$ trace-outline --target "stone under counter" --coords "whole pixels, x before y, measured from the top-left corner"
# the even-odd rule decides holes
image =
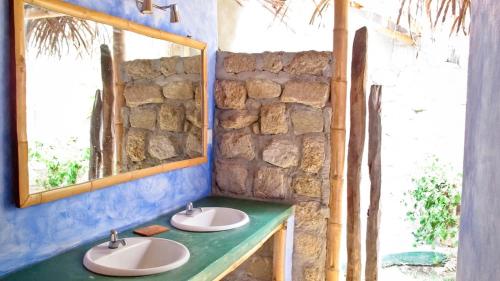
[[[250,218],[250,223],[242,227],[228,231],[214,232],[188,232],[175,229],[170,225],[170,218],[180,209],[124,231],[120,233],[120,238],[139,237],[131,231],[136,228],[156,224],[167,226],[171,230],[154,236],[160,238],[170,239],[184,244],[190,250],[190,259],[186,264],[174,270],[154,275],[135,277],[116,277],[99,275],[85,269],[82,263],[86,251],[96,245],[106,241],[108,237],[80,246],[60,255],[30,266],[0,278],[0,280],[11,281],[25,281],[29,280],[50,281],[89,280],[123,280],[127,279],[140,280],[169,280],[174,281],[217,280],[230,271],[256,250],[278,230],[282,226],[286,227],[287,221],[293,221],[294,206],[290,204],[265,202],[221,197],[208,197],[193,203],[198,207],[226,207],[238,209],[247,213]],[[286,245],[286,255],[281,259],[287,259],[291,245]],[[293,230],[293,226],[288,225],[288,230]]]

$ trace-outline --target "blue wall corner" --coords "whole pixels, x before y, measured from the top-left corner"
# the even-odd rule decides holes
[[[93,240],[103,235],[112,228],[124,229],[128,226],[148,220],[175,209],[190,201],[205,197],[211,193],[212,148],[209,143],[209,162],[203,165],[173,171],[122,184],[97,191],[23,209],[15,207],[15,172],[12,168],[14,155],[11,120],[12,116],[12,75],[10,65],[12,61],[10,47],[12,36],[10,32],[10,1],[0,1],[0,75],[0,108],[2,115],[0,121],[0,276],[30,264],[50,257],[85,242]],[[213,128],[213,118],[214,106],[213,95],[217,41],[217,15],[216,0],[197,0],[179,1],[178,6],[181,13],[181,23],[169,24],[168,13],[158,11],[153,16],[143,15],[136,9],[135,0],[69,0],[68,2],[177,34],[190,35],[195,39],[206,42],[208,47],[209,128]]]

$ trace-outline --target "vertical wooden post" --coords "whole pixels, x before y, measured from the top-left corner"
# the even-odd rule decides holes
[[[101,90],[97,90],[95,96],[94,104],[91,115],[90,132],[90,149],[89,172],[89,180],[96,179],[100,177],[101,166],[102,162],[101,139],[102,108]]]
[[[112,58],[110,48],[104,44],[101,47],[101,73],[103,85],[102,98],[102,138],[103,170],[102,176],[106,177],[113,174],[113,165],[114,153],[112,128],[114,91],[114,79]]]
[[[284,274],[285,276],[284,268],[285,270],[285,259],[286,237],[286,224],[284,224],[283,227],[274,234],[273,249],[273,281],[284,281],[285,279]]]
[[[123,138],[123,130],[122,109],[125,102],[123,93],[124,91],[124,84],[121,72],[121,68],[125,60],[125,53],[124,32],[117,28],[113,28],[113,57],[115,81],[113,117],[114,127],[113,133],[115,157],[115,173],[118,174],[122,172]]]
[[[348,18],[349,0],[334,0],[334,7],[333,56],[333,61],[332,65],[333,73],[331,80],[331,97],[332,115],[330,131],[331,144],[330,173],[330,198],[329,202],[330,214],[328,221],[327,234],[326,281],[335,281],[339,280],[340,268],[340,249],[342,226],[342,212],[343,178],[345,158],[345,142],[346,132],[345,127],[347,83],[346,79],[347,71],[347,53],[348,31]]]
[[[382,136],[381,111],[382,85],[372,85],[368,104],[369,110],[369,134],[368,157],[368,162],[371,185],[370,192],[370,205],[368,210],[366,244],[366,258],[365,281],[378,281],[378,263],[380,212],[379,204],[381,193],[381,140]]]
[[[361,281],[361,239],[360,218],[360,192],[361,170],[365,141],[366,121],[366,96],[365,91],[366,69],[367,39],[367,29],[364,27],[356,31],[354,39],[352,55],[351,76],[350,111],[350,131],[348,151],[347,184],[347,263],[346,281]]]

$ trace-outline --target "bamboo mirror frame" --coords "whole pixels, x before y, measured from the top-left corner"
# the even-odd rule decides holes
[[[110,186],[176,169],[199,165],[207,162],[207,132],[208,128],[207,91],[207,45],[202,42],[178,35],[155,29],[120,18],[112,16],[58,0],[12,0],[13,5],[15,72],[15,96],[17,152],[18,188],[18,207],[23,208],[34,205],[44,203]],[[30,194],[28,163],[28,144],[26,102],[26,67],[25,54],[26,48],[24,27],[25,17],[24,4],[31,4],[47,10],[85,20],[89,20],[123,30],[189,47],[200,51],[201,55],[201,131],[202,156],[170,163],[166,163],[151,167],[126,172],[56,189]]]

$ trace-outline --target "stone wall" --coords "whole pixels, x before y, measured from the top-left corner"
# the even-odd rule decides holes
[[[192,57],[170,57],[153,60],[136,60],[125,62],[122,68],[125,85],[124,94],[126,103],[122,111],[124,127],[123,169],[127,171],[140,169],[157,165],[202,156],[201,130],[202,126],[202,104],[200,87],[201,75],[201,56]]]
[[[331,110],[329,102],[332,53],[311,51],[298,53],[272,53],[252,54],[218,53],[217,63],[215,139],[217,144],[214,177],[213,193],[237,197],[256,198],[260,200],[268,200],[292,202],[296,204],[295,235],[293,261],[293,280],[308,281],[324,280],[324,270],[326,250],[326,219],[328,214],[329,180],[329,133]],[[263,281],[272,280],[272,241],[224,280],[256,280]]]

